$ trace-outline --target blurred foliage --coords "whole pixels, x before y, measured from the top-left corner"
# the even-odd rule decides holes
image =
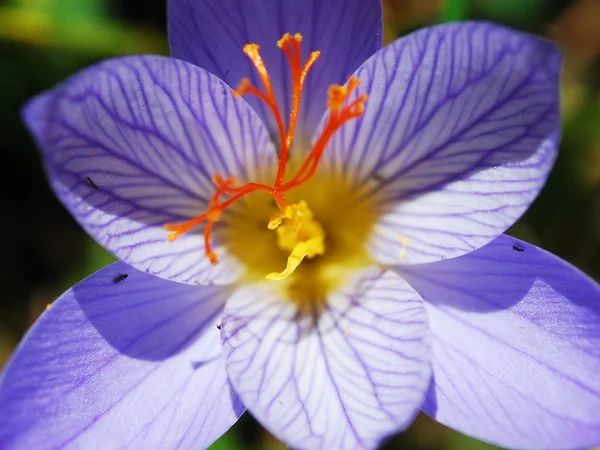
[[[34,145],[21,123],[19,113],[22,103],[37,93],[52,86],[74,72],[100,59],[130,53],[149,53],[168,54],[165,19],[165,0],[0,0],[0,125],[3,162],[0,166],[0,193],[4,219],[0,224],[3,233],[0,275],[4,291],[0,301],[0,365],[5,361],[22,335],[49,303],[68,287],[115,259],[83,233],[63,209],[48,188]],[[570,261],[596,278],[600,279],[600,69],[600,0],[385,0],[385,39],[387,43],[408,32],[434,23],[472,19],[491,20],[547,36],[562,44],[566,57],[563,79],[563,111],[564,125],[561,153],[545,189],[530,211],[508,232],[549,250]],[[387,449],[406,448],[464,450],[482,450],[494,447],[455,433],[422,416],[407,432],[392,438],[383,447]],[[262,449],[285,448],[252,420],[246,416],[212,447],[216,450],[237,448]]]
[[[99,58],[134,53],[151,53],[168,54],[167,42],[163,33],[143,24],[127,25],[108,15],[109,2],[102,0],[12,0],[0,10],[0,38],[6,39],[39,47],[52,48],[88,57]]]

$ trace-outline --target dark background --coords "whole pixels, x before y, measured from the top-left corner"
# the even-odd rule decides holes
[[[52,86],[70,74],[98,60],[123,54],[146,53],[169,54],[166,33],[165,0],[0,0],[0,325],[0,368],[23,334],[47,305],[72,284],[114,259],[85,235],[54,197],[47,185],[35,146],[21,123],[19,111],[24,102],[35,94]],[[450,20],[487,19],[546,36],[559,42],[565,48],[566,60],[563,75],[563,136],[559,159],[547,185],[529,212],[508,232],[556,253],[596,278],[600,275],[600,0],[385,0],[386,42],[422,26]],[[444,428],[426,417],[420,417],[410,430],[391,440],[385,448],[478,450],[492,447],[467,438]],[[264,431],[248,416],[213,447],[223,449],[236,448],[275,449],[284,447]]]

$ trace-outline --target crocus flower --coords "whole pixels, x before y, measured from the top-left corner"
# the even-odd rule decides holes
[[[169,36],[173,57],[137,56],[108,60],[83,71],[25,106],[24,117],[41,150],[49,179],[58,197],[88,233],[122,260],[95,273],[63,294],[39,319],[6,367],[0,388],[0,445],[3,449],[114,448],[203,448],[213,443],[247,408],[270,432],[294,448],[374,448],[388,435],[406,428],[420,410],[458,431],[510,448],[580,448],[600,443],[600,296],[599,286],[573,267],[541,249],[502,234],[525,211],[542,188],[556,155],[560,129],[558,87],[561,56],[553,44],[489,23],[448,24],[418,31],[381,49],[381,5],[379,0],[170,0]]]

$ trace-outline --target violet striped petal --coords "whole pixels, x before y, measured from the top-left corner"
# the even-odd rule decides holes
[[[370,246],[375,260],[386,264],[431,262],[460,255],[486,244],[507,229],[528,207],[543,186],[555,158],[560,129],[558,83],[561,56],[553,44],[493,24],[473,22],[432,27],[409,35],[384,48],[363,65],[356,73],[362,83],[356,94],[368,93],[369,97],[364,116],[346,125],[334,137],[325,155],[324,165],[352,180],[363,189],[365,195],[377,195],[384,214],[374,233]]]
[[[224,303],[230,292],[228,287],[196,287],[170,282],[134,270],[119,261],[92,275],[63,294],[36,323],[9,362],[0,381],[0,446],[4,449],[68,449],[165,448],[197,449],[207,447],[235,422],[244,409],[228,382],[217,328]],[[129,276],[116,284],[113,278],[125,272]]]
[[[527,449],[562,449],[589,448],[600,444],[600,292],[598,285],[575,268],[548,252],[508,236],[500,236],[485,247],[459,258],[418,266],[403,266],[401,273],[426,300],[433,340],[433,362],[434,380],[424,410],[442,423],[460,431],[504,447]]]
[[[157,56],[135,56],[106,61],[83,71],[52,91],[46,92],[27,105],[24,111],[24,119],[41,148],[51,184],[62,202],[91,235],[119,258],[138,269],[161,277],[191,284],[227,283],[235,280],[241,269],[226,255],[217,241],[215,250],[222,262],[214,267],[204,255],[204,244],[201,227],[169,243],[163,224],[185,221],[204,212],[215,189],[211,178],[216,171],[224,177],[235,176],[240,183],[256,179],[259,171],[277,162],[266,130],[252,109],[242,100],[233,98],[228,86],[211,74],[186,62]]]
[[[298,125],[296,130],[297,142],[307,143],[325,110],[327,89],[331,83],[342,84],[364,61],[382,47],[382,9],[380,0],[230,0],[226,1],[204,0],[169,0],[168,5],[169,38],[172,55],[177,58],[194,63],[218,76],[234,88],[247,76],[257,87],[263,88],[256,71],[242,51],[243,46],[249,43],[257,43],[267,67],[284,120],[289,117],[291,103],[292,87],[288,61],[276,44],[285,32],[303,34],[302,49],[303,62],[315,50],[321,51],[321,56],[311,70],[306,81]],[[246,97],[276,137],[278,133],[272,115],[264,104],[251,97]]]
[[[282,299],[276,282],[238,289],[227,302],[222,327],[226,365],[232,384],[251,413],[273,434],[292,447],[341,449],[374,448],[384,437],[409,425],[420,407],[430,380],[429,340],[426,314],[421,299],[409,285],[393,273],[374,268],[362,274],[330,297],[322,313],[313,311],[302,313],[289,301]]]

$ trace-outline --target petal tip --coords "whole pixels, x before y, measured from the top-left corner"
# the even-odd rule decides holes
[[[55,95],[54,90],[49,90],[41,93],[26,102],[21,109],[21,118],[29,132],[38,140],[40,140],[44,132],[45,126],[49,119],[49,113],[51,109]]]

